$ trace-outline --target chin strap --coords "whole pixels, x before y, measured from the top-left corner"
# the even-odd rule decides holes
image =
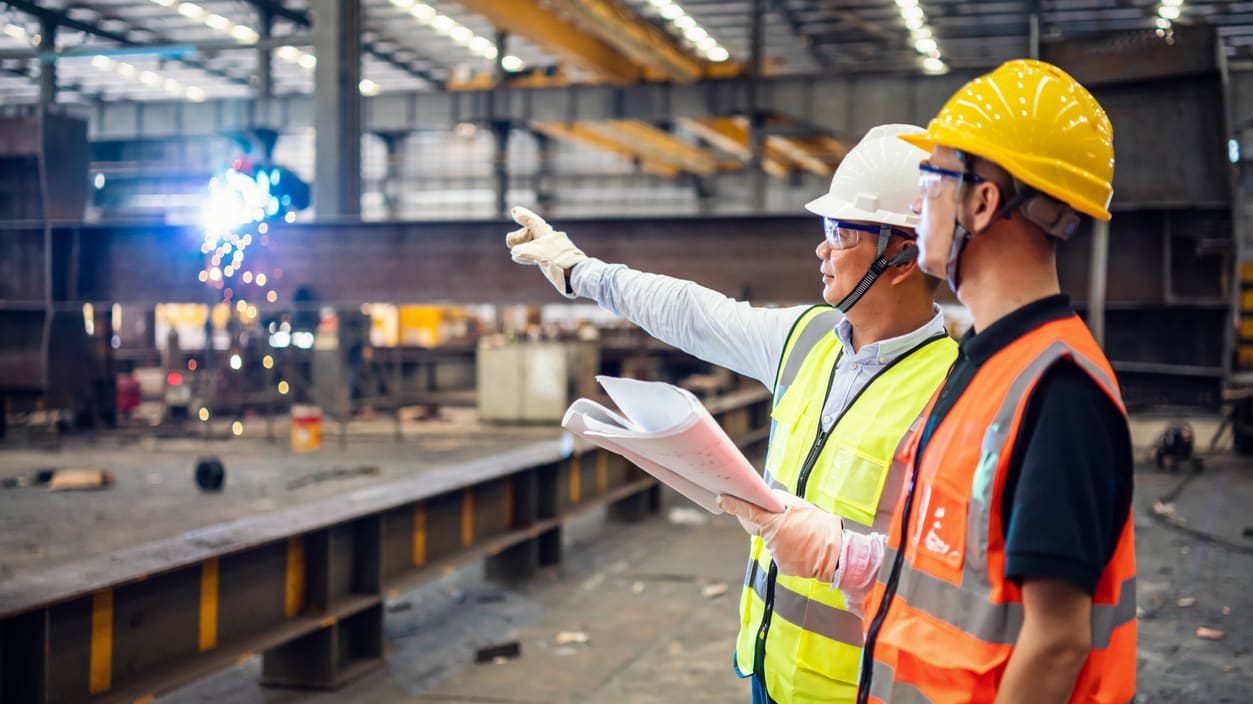
[[[872,264],[859,282],[847,296],[833,307],[845,314],[860,300],[882,274],[890,267],[907,263],[915,259],[918,253],[918,248],[912,244],[908,244],[899,253],[890,258],[881,256]]]
[[[973,234],[954,219],[954,233],[946,265],[946,276],[948,284],[954,294],[957,294],[960,283],[959,267],[961,255]]]

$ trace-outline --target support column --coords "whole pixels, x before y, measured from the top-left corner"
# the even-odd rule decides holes
[[[404,191],[401,181],[405,173],[406,155],[406,148],[408,133],[402,132],[379,132],[378,137],[384,142],[386,157],[384,177],[381,189],[386,213],[389,219],[396,219],[400,217],[401,205],[401,196]]]
[[[273,71],[272,66],[273,50],[269,41],[272,37],[273,13],[266,5],[259,5],[257,9],[258,21],[259,47],[257,51],[257,98],[268,101],[273,95]]]
[[[1092,246],[1090,258],[1090,269],[1087,324],[1099,345],[1104,346],[1106,290],[1108,272],[1107,267],[1109,240],[1109,221],[1094,220],[1092,231]]]
[[[45,110],[53,107],[56,103],[57,85],[57,64],[54,58],[40,63],[39,88],[39,99],[41,107]],[[55,51],[58,25],[54,17],[43,15],[40,20],[41,43],[39,48],[41,52],[50,52]]]
[[[354,217],[360,214],[361,186],[361,106],[360,93],[362,11],[360,0],[311,0],[310,7],[314,19],[313,28],[314,49],[317,59],[314,96],[315,156],[314,207],[318,218]]]
[[[494,215],[502,219],[508,219],[508,189],[509,185],[508,162],[508,143],[510,135],[510,125],[508,119],[501,118],[503,103],[507,100],[505,71],[503,65],[503,59],[507,51],[508,33],[498,30],[496,37],[497,52],[494,87],[488,94],[488,122],[492,130],[495,145],[493,161]]]
[[[1040,0],[1033,0],[1029,6],[1029,58],[1034,59],[1039,59],[1040,47]]]
[[[764,30],[765,0],[752,0],[750,11],[750,35],[749,40],[750,54],[747,93],[747,102],[751,156],[750,163],[751,191],[751,201],[755,212],[763,212],[766,204],[766,175],[763,169],[764,135],[763,133],[764,121],[760,105],[760,81],[762,73]]]
[[[540,214],[547,218],[550,214],[550,210],[555,200],[552,180],[553,174],[552,163],[553,140],[546,135],[538,132],[531,132],[536,142],[538,164],[535,179],[535,201]]]

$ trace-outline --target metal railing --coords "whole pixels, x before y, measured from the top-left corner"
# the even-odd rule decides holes
[[[180,536],[13,579],[0,584],[0,701],[6,703],[139,702],[261,653],[263,684],[332,689],[382,664],[384,599],[398,590],[442,574],[449,566],[486,558],[486,575],[497,581],[518,581],[561,561],[563,522],[588,509],[607,506],[611,519],[634,520],[660,509],[660,485],[621,457],[587,445],[550,441],[289,509],[188,532]],[[770,395],[759,388],[732,392],[707,403],[711,412],[741,448],[764,443],[769,433]]]

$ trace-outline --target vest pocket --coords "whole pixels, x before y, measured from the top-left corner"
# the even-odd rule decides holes
[[[850,445],[840,445],[833,448],[830,468],[822,482],[816,487],[818,495],[809,497],[811,501],[840,515],[868,526],[873,523],[890,465],[890,460],[874,457]]]

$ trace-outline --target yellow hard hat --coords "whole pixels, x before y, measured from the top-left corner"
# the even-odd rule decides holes
[[[1109,118],[1094,97],[1072,77],[1053,65],[1035,60],[1022,59],[1006,62],[995,70],[971,81],[954,94],[930,123],[925,134],[901,135],[900,139],[929,151],[937,144],[992,161],[1029,186],[1097,219],[1108,220],[1114,166],[1113,133]]]

